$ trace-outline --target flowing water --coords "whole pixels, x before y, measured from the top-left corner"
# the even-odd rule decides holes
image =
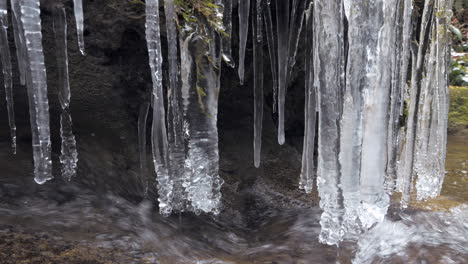
[[[40,186],[32,182],[30,177],[16,177],[30,166],[27,154],[19,152],[14,165],[6,151],[2,155],[0,168],[6,177],[0,179],[0,263],[15,263],[15,252],[6,257],[5,248],[18,242],[20,251],[27,250],[22,245],[24,238],[7,243],[5,237],[12,233],[31,234],[38,236],[39,255],[47,256],[49,250],[39,242],[46,236],[49,244],[66,242],[77,246],[73,249],[64,250],[63,258],[73,254],[91,255],[91,249],[107,253],[101,262],[52,262],[57,263],[210,263],[275,263],[279,264],[296,263],[465,263],[468,259],[468,141],[463,134],[449,137],[447,168],[447,173],[441,197],[424,203],[413,203],[407,211],[401,212],[397,206],[391,207],[385,220],[360,237],[358,241],[346,241],[338,248],[318,243],[320,208],[298,209],[279,212],[270,212],[266,218],[254,228],[239,227],[208,216],[197,216],[190,214],[174,215],[170,217],[162,217],[149,201],[135,203],[111,194],[100,195],[73,182],[62,185],[57,189],[53,182]],[[45,263],[35,261],[32,257],[23,263]],[[77,247],[87,249],[78,252]],[[23,160],[24,164],[18,164],[19,160]],[[18,159],[24,154],[24,159]]]

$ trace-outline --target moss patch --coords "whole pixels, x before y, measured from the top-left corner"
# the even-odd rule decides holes
[[[449,123],[449,129],[464,128],[468,128],[468,87],[464,86],[465,87],[457,86],[450,86],[450,100]]]

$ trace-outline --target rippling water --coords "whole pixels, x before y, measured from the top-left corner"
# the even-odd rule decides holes
[[[119,249],[131,258],[130,263],[191,263],[210,264],[233,263],[274,263],[278,264],[299,263],[468,263],[468,206],[465,199],[467,190],[465,167],[467,163],[467,141],[457,141],[449,150],[448,174],[442,198],[422,204],[413,204],[413,209],[405,212],[392,209],[385,221],[375,226],[356,241],[345,242],[338,248],[318,243],[320,209],[316,208],[273,212],[256,227],[250,229],[233,225],[208,216],[199,217],[189,214],[177,215],[167,218],[161,217],[149,201],[133,203],[112,194],[101,195],[72,183],[52,193],[41,187],[29,193],[22,183],[14,180],[0,182],[0,229],[13,226],[17,230],[31,232],[46,232],[49,236],[75,242],[90,247]]]

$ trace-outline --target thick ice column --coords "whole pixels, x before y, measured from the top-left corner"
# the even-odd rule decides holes
[[[435,176],[437,180],[431,182],[436,182],[433,186],[437,195],[439,195],[441,191],[443,182],[445,175],[445,165],[447,141],[448,115],[450,106],[449,85],[448,75],[450,71],[449,62],[450,64],[450,36],[448,28],[451,22],[453,0],[438,0],[436,6],[439,16],[436,16],[437,42],[436,77],[438,105],[437,118],[438,122],[437,127],[437,132],[432,139],[438,143],[431,146],[438,146],[437,164]]]
[[[184,148],[182,96],[180,82],[180,78],[178,56],[178,42],[176,26],[176,16],[173,0],[165,0],[164,5],[166,23],[168,47],[169,77],[168,108],[168,135],[169,165],[170,167],[169,171],[173,184],[173,199],[172,204],[173,210],[180,211],[184,209],[185,199],[185,195],[182,184],[182,180],[184,171],[184,163],[185,157]]]
[[[435,197],[440,194],[445,173],[445,166],[447,131],[447,121],[449,106],[448,85],[449,39],[447,26],[450,22],[452,1],[439,0],[435,2],[435,23],[432,30],[433,36],[429,56],[427,60],[425,79],[421,91],[423,102],[420,106],[418,116],[418,122],[416,144],[416,154],[415,169],[417,176],[416,186],[417,192],[417,200],[423,200]]]
[[[238,8],[239,22],[239,58],[238,73],[241,85],[244,81],[245,67],[245,56],[247,40],[248,36],[249,24],[250,2],[250,0],[239,0]]]
[[[219,159],[217,121],[218,100],[218,96],[220,89],[220,77],[221,47],[220,38],[216,32],[209,30],[203,35],[198,35],[201,33],[195,33],[187,44],[188,48],[191,52],[191,58],[187,60],[188,63],[193,62],[195,65],[195,72],[188,71],[183,73],[183,82],[192,79],[192,82],[183,84],[183,92],[186,96],[183,101],[187,103],[185,115],[186,119],[185,133],[188,138],[188,152],[185,164],[186,174],[185,178],[189,181],[184,185],[187,196],[195,213],[206,212],[210,212],[216,214],[220,213],[221,194],[220,189],[223,181],[219,176]],[[212,40],[208,43],[205,38]],[[185,59],[181,61],[184,63]]]
[[[370,21],[369,19],[370,26],[368,31],[367,50],[368,57],[366,66],[367,70],[366,78],[367,83],[363,91],[363,114],[362,147],[360,187],[361,204],[360,205],[359,216],[363,227],[369,228],[376,223],[383,221],[389,205],[389,198],[385,191],[384,185],[386,165],[388,117],[390,90],[391,92],[392,70],[391,66],[394,46],[395,26],[395,11],[397,7],[397,0],[376,0],[369,4]]]
[[[169,171],[168,144],[166,128],[164,103],[162,85],[162,58],[159,21],[159,0],[146,0],[146,36],[153,87],[153,111],[152,134],[152,144],[153,160],[157,176],[159,201],[159,210],[162,215],[169,215],[172,211],[173,181],[170,176]]]
[[[69,109],[70,99],[70,90],[68,68],[67,41],[67,25],[65,8],[61,6],[56,6],[53,11],[53,26],[55,35],[57,68],[58,74],[58,94],[62,110],[61,117],[61,141],[62,139],[60,161],[62,165],[62,176],[68,180],[72,177],[76,175],[78,156],[75,137],[72,131],[72,121]]]
[[[289,2],[290,1],[276,0],[276,13],[277,33],[278,65],[278,140],[279,144],[285,144],[285,133],[284,129],[285,113],[285,101],[287,85],[287,80],[289,56],[289,23],[290,19]]]
[[[319,115],[317,184],[320,197],[320,206],[323,211],[320,222],[321,226],[320,241],[327,244],[338,244],[342,239],[341,220],[343,213],[343,204],[340,186],[340,178],[339,153],[340,145],[339,141],[340,129],[339,125],[340,117],[340,108],[337,103],[342,100],[340,97],[342,89],[344,73],[342,71],[344,62],[343,39],[343,24],[342,1],[316,0],[314,8],[314,85],[318,93]]]
[[[10,130],[11,140],[11,145],[13,154],[16,154],[16,129],[14,109],[13,91],[12,78],[12,74],[11,57],[9,47],[7,31],[8,27],[8,23],[7,0],[0,0],[0,53],[3,75],[3,80],[5,89],[7,112],[8,110],[8,118]]]
[[[417,53],[413,53],[413,64],[411,76],[411,80],[410,97],[406,127],[405,146],[405,150],[402,157],[404,165],[398,178],[398,189],[402,191],[401,207],[406,208],[410,200],[410,196],[414,174],[414,156],[417,119],[418,117],[417,110],[421,87],[421,82],[424,64],[424,59],[428,49],[429,29],[430,23],[433,6],[430,0],[425,1],[421,20],[420,33],[417,46]]]
[[[431,132],[437,132],[433,129],[433,125],[437,126],[437,116],[433,116],[432,111],[437,112],[437,103],[433,104],[432,102],[438,100],[435,82],[436,46],[437,46],[435,34],[437,34],[433,28],[431,35],[432,42],[430,45],[430,50],[427,59],[428,61],[425,76],[422,81],[418,107],[418,117],[416,126],[417,130],[417,134],[415,140],[414,171],[417,176],[417,196],[418,200],[425,199],[429,197],[428,193],[431,192],[430,184],[430,180],[437,172],[433,170],[437,162],[437,158],[432,151],[434,151],[438,154],[437,148],[434,149],[429,145],[437,142],[430,142],[430,138],[436,136],[431,134]]]
[[[404,102],[404,96],[407,84],[407,76],[410,51],[411,27],[412,5],[412,0],[400,0],[400,6],[398,9],[396,20],[398,29],[396,30],[397,34],[395,42],[397,49],[394,55],[395,61],[393,62],[394,76],[394,80],[392,83],[391,106],[388,133],[388,149],[387,170],[386,168],[387,177],[385,183],[387,193],[392,194],[396,186],[395,182],[398,172],[397,168],[399,151],[399,147],[401,139],[399,136],[399,123],[400,119],[403,114]]]
[[[272,17],[271,4],[271,0],[265,0],[263,9],[265,28],[267,40],[272,76],[273,104],[273,113],[276,113],[277,107],[277,99],[278,81],[278,77],[277,73],[278,69],[277,58],[278,53],[277,52],[277,40],[275,36],[275,33],[273,25]]]
[[[226,35],[223,39],[222,48],[222,53],[223,51],[222,57],[225,63],[231,67],[233,68],[235,67],[235,63],[232,57],[232,42],[231,44],[232,36],[232,13],[233,3],[231,3],[235,0],[224,0],[222,1],[223,5],[223,24]]]
[[[306,193],[310,193],[313,188],[315,174],[314,157],[315,134],[316,126],[315,128],[316,120],[316,94],[314,84],[313,53],[313,12],[312,14],[313,7],[311,4],[306,12],[306,44],[305,46],[306,50],[305,63],[306,67],[305,96],[304,137],[303,142],[302,165],[299,186],[300,188],[305,190]]]
[[[82,54],[85,55],[84,38],[84,20],[83,9],[82,0],[73,0],[74,6],[74,13],[76,25],[79,49]]]
[[[27,75],[27,83],[30,106],[30,112],[32,136],[35,173],[35,182],[42,184],[53,178],[52,173],[51,148],[49,121],[49,108],[47,94],[46,71],[42,46],[42,38],[39,0],[23,0],[21,3],[21,19],[24,31],[24,38],[27,51],[27,67],[26,71]]]
[[[263,22],[261,19],[262,15],[262,9],[259,9],[257,4],[257,8],[256,11],[252,4],[252,14],[256,14],[256,20],[252,15],[252,35],[254,40],[253,42],[253,55],[254,77],[254,143],[253,141],[254,149],[254,164],[257,169],[260,165],[261,154],[262,136],[263,110],[264,99],[263,96],[263,77],[264,79],[263,70],[263,40],[262,35],[258,33],[258,30],[262,28]]]
[[[341,122],[340,147],[340,152],[339,156],[341,167],[342,186],[345,210],[343,218],[343,227],[346,232],[351,235],[359,233],[361,229],[359,222],[359,213],[360,197],[359,195],[360,185],[362,134],[363,90],[368,84],[366,77],[368,69],[368,54],[376,49],[375,38],[373,45],[369,42],[368,33],[374,25],[370,24],[370,7],[367,3],[346,1],[345,3],[348,25],[348,36],[349,50],[347,54],[346,84],[345,88],[343,104],[343,113]]]
[[[386,190],[388,194],[392,194],[395,186],[396,172],[396,161],[398,146],[398,137],[400,113],[400,105],[402,102],[401,98],[400,77],[401,70],[400,69],[403,44],[402,27],[401,23],[403,19],[404,7],[402,4],[402,0],[398,0],[397,7],[395,10],[395,14],[394,47],[391,51],[391,59],[392,57],[391,66],[392,72],[391,79],[390,108],[388,121],[387,140],[387,159],[385,185]]]

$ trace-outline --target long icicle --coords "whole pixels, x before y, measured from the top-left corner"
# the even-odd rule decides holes
[[[289,35],[289,1],[276,0],[276,13],[277,33],[278,47],[277,45],[278,59],[278,127],[278,141],[281,145],[285,143],[285,130],[284,126],[285,116],[285,101],[287,85],[288,59],[288,55],[289,47],[288,49]]]
[[[26,85],[25,72],[26,67],[26,63],[25,56],[26,52],[23,29],[22,28],[21,19],[20,0],[10,0],[10,2],[12,13],[12,21],[16,51],[17,58],[19,71],[20,75],[20,85]]]
[[[15,119],[14,104],[13,95],[12,72],[11,57],[9,48],[7,31],[8,27],[8,23],[7,0],[0,0],[0,53],[2,65],[3,77],[6,98],[6,102],[8,114],[8,118],[10,130],[11,142],[11,146],[13,154],[16,154],[16,128]]]
[[[368,62],[366,66],[368,70],[366,77],[366,84],[363,90],[363,113],[362,146],[360,187],[361,202],[360,203],[359,216],[364,228],[368,229],[375,224],[383,221],[389,206],[389,197],[386,192],[384,187],[387,152],[387,135],[389,111],[389,100],[392,82],[392,68],[388,66],[392,64],[392,51],[394,46],[395,21],[394,23],[397,5],[397,0],[377,0],[370,5],[370,10],[371,18],[369,22],[372,25],[367,33],[369,37],[367,43]]]
[[[273,25],[271,6],[271,0],[267,0],[263,2],[264,6],[263,10],[267,41],[270,60],[270,64],[272,75],[272,79],[273,101],[273,105],[272,110],[275,114],[277,110],[277,103],[278,81],[278,77],[277,70],[278,72],[277,55],[278,55],[277,50],[277,42]]]
[[[257,31],[262,29],[263,21],[261,20],[262,14],[262,9],[257,6],[262,4],[260,0],[257,3],[256,11],[253,4],[252,6],[252,23],[253,48],[254,82],[254,152],[254,164],[257,169],[260,165],[261,154],[262,134],[263,110],[264,99],[263,96],[263,47],[262,49],[263,40],[262,35]],[[256,17],[253,15],[256,14]]]
[[[185,157],[184,148],[183,121],[182,96],[180,84],[180,78],[177,53],[177,43],[176,16],[174,4],[174,0],[164,0],[164,7],[166,22],[168,49],[169,77],[168,108],[168,114],[167,118],[168,122],[168,132],[169,171],[173,184],[173,197],[172,206],[174,211],[183,211],[185,206],[185,195],[182,182],[184,171],[184,161]]]
[[[56,55],[58,74],[58,90],[59,100],[62,110],[60,122],[61,142],[62,140],[60,161],[62,165],[62,175],[65,179],[69,180],[76,175],[76,171],[78,159],[78,155],[75,137],[72,130],[72,121],[69,108],[71,95],[70,90],[68,68],[67,41],[67,24],[65,8],[62,6],[56,6],[53,10],[53,24],[56,46]]]
[[[399,190],[402,190],[401,207],[406,208],[410,200],[410,196],[413,182],[414,166],[414,153],[416,133],[418,100],[420,93],[422,75],[425,55],[427,51],[430,24],[433,8],[432,1],[426,0],[424,6],[422,17],[420,33],[417,53],[414,57],[411,78],[410,101],[406,126],[405,151],[403,155],[404,166],[401,174],[398,180]]]
[[[162,85],[162,58],[160,34],[159,19],[159,0],[146,0],[146,36],[153,87],[153,111],[152,134],[152,144],[153,160],[157,176],[159,201],[159,210],[162,215],[168,216],[172,211],[173,183],[169,174],[168,147],[168,143],[166,131],[165,112]]]
[[[339,140],[340,130],[339,124],[340,116],[340,106],[344,73],[342,72],[344,63],[343,36],[343,18],[342,1],[316,0],[313,13],[314,25],[314,85],[318,94],[319,116],[317,182],[320,198],[320,206],[323,211],[320,222],[322,227],[319,239],[322,242],[330,245],[337,244],[343,239],[343,233],[341,229],[341,221],[343,210],[342,192],[340,187],[341,181],[340,176],[339,155],[340,144]]]
[[[74,13],[76,25],[77,34],[78,42],[79,49],[83,56],[84,54],[85,56],[84,36],[84,20],[83,7],[82,0],[73,0],[74,6]]]
[[[371,51],[376,49],[375,44],[375,39],[373,42],[374,46],[369,45],[368,32],[374,26],[369,23],[371,13],[367,2],[359,2],[345,1],[345,3],[348,25],[348,43],[352,51],[347,54],[346,84],[343,103],[343,113],[341,121],[340,148],[340,152],[339,156],[341,168],[343,196],[345,208],[345,212],[343,218],[343,228],[348,234],[353,236],[360,233],[361,227],[358,219],[359,217],[358,213],[360,200],[360,180],[361,164],[362,132],[363,90],[366,85],[366,77],[368,69],[368,58],[367,54]]]
[[[400,75],[401,71],[400,69],[402,57],[401,56],[403,47],[402,43],[403,41],[401,20],[403,22],[404,6],[401,4],[403,0],[397,0],[398,2],[396,5],[394,19],[395,26],[394,33],[394,47],[391,51],[391,59],[392,57],[391,66],[392,71],[391,82],[390,106],[387,135],[387,161],[385,177],[385,188],[387,193],[391,195],[394,190],[396,175],[396,160],[398,148],[398,137],[400,113],[401,94],[400,81],[401,80]]]
[[[146,146],[147,142],[147,122],[150,106],[150,102],[144,102],[140,107],[138,119],[138,147],[139,151],[140,173],[140,178],[143,185],[144,190],[144,194],[147,195],[148,193],[150,178],[149,180],[149,175],[147,161],[147,150]]]
[[[304,137],[303,142],[302,165],[299,187],[305,190],[306,193],[310,193],[313,188],[315,172],[314,159],[314,155],[316,120],[316,94],[314,85],[313,53],[313,4],[310,4],[308,9],[306,12],[306,52],[305,61],[306,69],[305,96]]]
[[[250,0],[239,0],[238,8],[239,24],[239,58],[238,73],[241,85],[244,83],[245,67],[245,56],[247,40],[248,36],[249,24],[250,2]]]
[[[294,0],[291,9],[291,14],[289,27],[288,56],[288,64],[287,81],[289,84],[289,80],[292,73],[293,68],[296,62],[296,57],[300,36],[302,30],[304,17],[304,13],[307,7],[306,5],[308,1],[306,0]]]
[[[418,125],[416,146],[416,151],[417,155],[415,163],[415,168],[417,175],[416,187],[418,200],[425,200],[429,198],[433,198],[440,194],[445,174],[445,166],[447,135],[447,120],[449,108],[448,82],[449,42],[450,40],[447,27],[450,22],[452,1],[442,0],[435,1],[435,22],[432,31],[433,36],[429,55],[429,59],[426,60],[429,65],[426,66],[425,82],[421,94],[425,96],[421,114],[418,113],[418,124],[422,126],[421,131]]]
[[[38,184],[42,184],[53,178],[52,173],[51,148],[49,114],[49,108],[47,94],[46,71],[42,46],[42,37],[39,0],[23,0],[21,3],[21,18],[26,48],[27,70],[26,80],[28,91],[32,136],[35,180]]]

